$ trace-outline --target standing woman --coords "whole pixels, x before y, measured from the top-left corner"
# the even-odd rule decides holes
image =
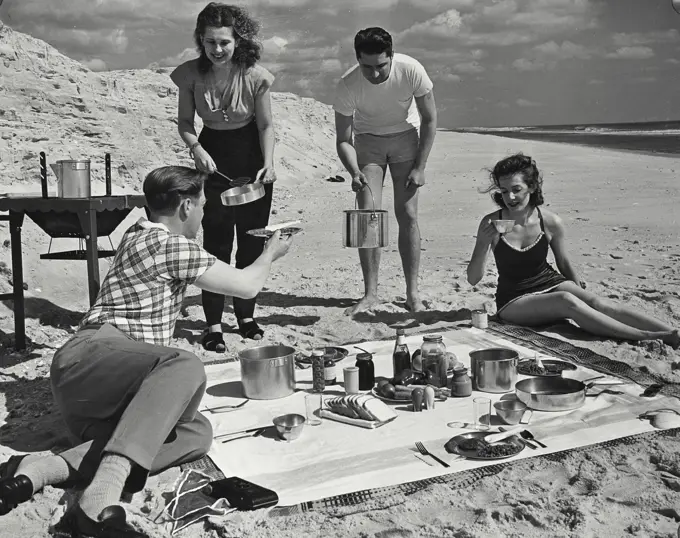
[[[275,175],[273,161],[275,138],[271,110],[270,88],[275,77],[257,63],[260,58],[261,47],[256,40],[260,25],[241,7],[212,2],[198,14],[194,37],[201,57],[182,63],[170,76],[179,89],[178,118],[179,134],[187,145],[198,169],[211,174],[205,185],[206,206],[203,221],[204,249],[226,263],[230,263],[235,233],[237,238],[236,268],[245,268],[255,261],[263,251],[265,239],[247,235],[248,230],[265,227],[268,223]],[[208,328],[201,341],[207,351],[224,352],[226,348],[221,325],[224,302],[224,295],[202,291],[202,303]],[[264,183],[265,197],[241,206],[223,206],[220,193],[233,186],[215,170],[233,179],[244,177]],[[254,319],[255,299],[242,299],[233,297],[233,305],[240,335],[258,341],[265,334]],[[194,125],[195,112],[202,118],[204,126],[198,137]]]

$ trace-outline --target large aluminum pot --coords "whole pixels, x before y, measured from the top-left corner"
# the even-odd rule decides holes
[[[294,358],[296,351],[293,347],[281,345],[269,345],[243,350],[238,353],[241,367],[241,379],[244,393],[247,398],[261,400],[268,400],[286,397],[294,393],[295,389],[295,369]]]
[[[50,165],[58,180],[58,198],[89,198],[91,194],[90,160],[60,160],[55,164]]]
[[[221,195],[223,205],[228,206],[234,206],[243,205],[254,201],[264,197],[265,193],[264,185],[259,182],[226,189]]]
[[[343,234],[343,246],[353,248],[376,248],[385,247],[389,244],[388,221],[388,212],[385,210],[376,210],[373,195],[370,187],[366,185],[370,193],[373,200],[373,209],[356,209],[344,211]]]
[[[486,349],[476,350],[469,353],[471,360],[471,372],[473,376],[473,389],[480,391],[494,393],[502,393],[511,391],[515,388],[515,384],[517,380],[517,366],[519,358],[518,352],[507,348],[488,348]]]

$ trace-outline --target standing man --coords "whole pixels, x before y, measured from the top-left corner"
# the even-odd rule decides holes
[[[354,46],[358,64],[346,72],[338,82],[335,101],[336,144],[339,157],[352,177],[352,190],[358,192],[359,207],[363,209],[372,207],[371,191],[375,199],[375,208],[381,208],[384,177],[388,164],[394,187],[394,208],[399,230],[398,244],[406,282],[406,307],[415,313],[425,308],[419,296],[418,283],[420,256],[420,234],[417,219],[418,189],[425,184],[425,166],[436,135],[436,110],[432,83],[421,63],[405,54],[394,53],[391,35],[382,28],[372,27],[360,31],[355,35]],[[347,309],[345,313],[351,316],[370,309],[378,303],[378,275],[381,253],[379,248],[358,249],[366,289],[364,297],[355,305]]]

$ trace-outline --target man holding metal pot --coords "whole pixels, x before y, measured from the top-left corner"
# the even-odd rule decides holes
[[[126,522],[126,513],[119,503],[123,491],[133,493],[142,490],[147,476],[205,456],[212,442],[211,424],[198,410],[207,383],[203,362],[190,351],[169,347],[177,318],[189,284],[221,294],[245,298],[254,297],[264,285],[273,262],[288,252],[291,240],[275,232],[256,261],[242,270],[220,261],[193,241],[201,224],[205,202],[204,181],[208,174],[186,167],[166,166],[149,172],[143,186],[149,217],[133,224],[124,235],[95,302],[80,323],[78,331],[54,355],[50,375],[54,399],[70,433],[80,444],[55,456],[13,456],[0,466],[0,515],[4,515],[48,485],[85,487],[78,504],[58,524],[74,536],[123,538],[144,536]]]
[[[352,177],[352,190],[356,191],[360,209],[380,209],[385,173],[388,165],[394,188],[394,208],[399,230],[399,249],[406,281],[406,307],[415,313],[424,309],[418,290],[418,278],[420,259],[420,235],[417,218],[418,189],[425,184],[425,165],[435,138],[437,117],[432,83],[421,63],[405,54],[394,53],[391,35],[382,28],[374,27],[359,31],[355,36],[354,47],[358,64],[354,66],[343,75],[338,83],[334,105],[338,155]],[[381,253],[380,248],[360,248],[359,254],[365,285],[365,296],[355,305],[346,310],[346,314],[353,315],[370,309],[378,303],[378,273]]]

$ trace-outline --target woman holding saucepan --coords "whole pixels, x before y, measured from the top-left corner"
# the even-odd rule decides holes
[[[273,183],[276,179],[273,162],[275,139],[271,110],[270,88],[275,77],[259,64],[261,47],[256,40],[260,25],[241,7],[212,2],[198,14],[194,37],[201,57],[181,64],[170,76],[179,89],[178,128],[180,135],[189,148],[198,169],[211,174],[205,185],[206,206],[203,220],[204,248],[223,262],[230,263],[234,236],[237,240],[236,268],[244,268],[254,262],[263,251],[264,239],[247,234],[248,230],[265,227],[268,223],[272,199]],[[207,327],[201,343],[206,350],[224,352],[226,348],[221,325],[225,296],[203,290],[202,301]],[[262,181],[266,196],[243,205],[224,206],[220,194],[234,185],[215,171],[234,179],[249,177],[249,182]],[[254,319],[255,299],[241,299],[233,297],[233,305],[240,335],[258,341],[265,334]],[[198,137],[194,125],[195,112],[201,117],[204,127]]]

